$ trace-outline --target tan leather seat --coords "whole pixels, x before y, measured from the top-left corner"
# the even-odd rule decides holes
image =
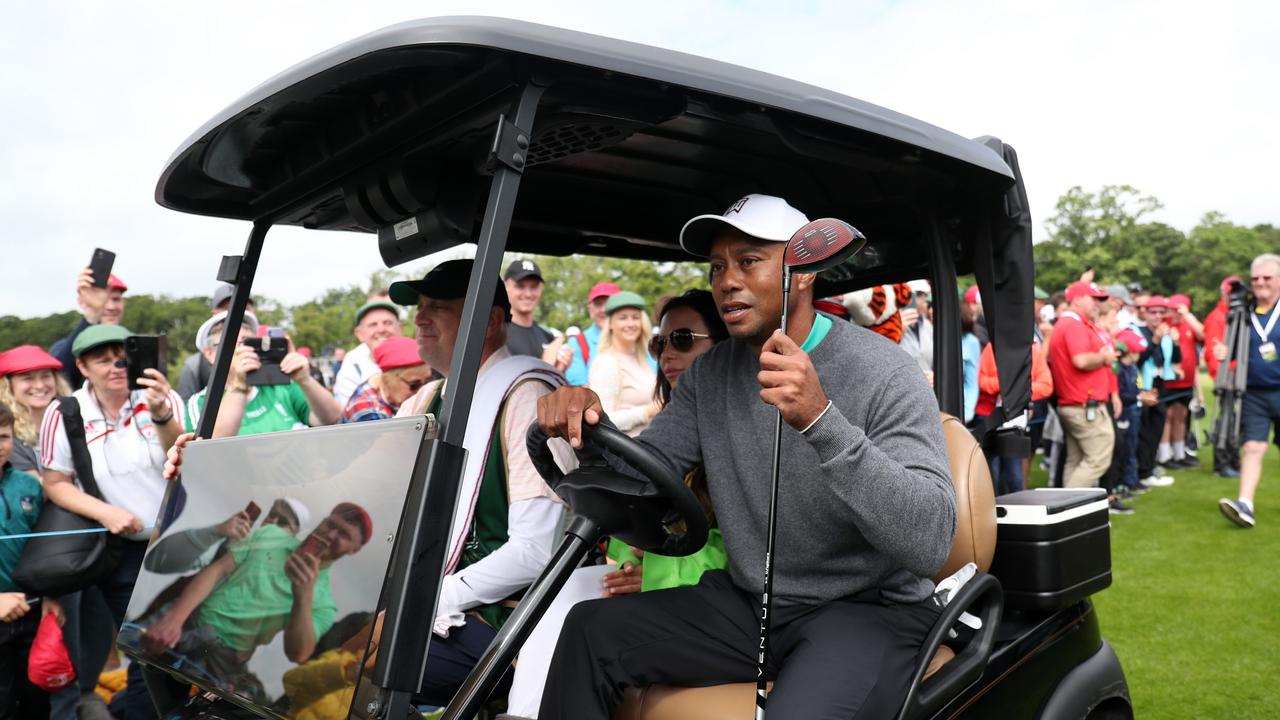
[[[957,499],[957,526],[950,553],[942,568],[934,577],[935,582],[946,578],[968,562],[974,562],[983,573],[989,568],[995,550],[996,526],[994,491],[988,463],[977,441],[957,418],[943,412],[942,422]],[[754,713],[755,685],[751,683],[733,683],[703,688],[690,688],[671,686],[655,686],[639,689],[629,689],[623,702],[614,713],[614,720],[740,720]],[[931,659],[925,675],[926,680],[953,658],[956,652],[943,644]]]

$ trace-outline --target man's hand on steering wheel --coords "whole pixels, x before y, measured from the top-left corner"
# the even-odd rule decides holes
[[[604,414],[600,400],[595,392],[585,387],[561,387],[538,398],[537,419],[539,424],[549,436],[565,438],[575,450],[582,448],[582,426],[585,419],[586,424],[595,425]]]

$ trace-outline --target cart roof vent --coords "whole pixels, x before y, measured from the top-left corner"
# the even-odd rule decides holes
[[[537,133],[528,153],[528,164],[533,165],[555,161],[580,153],[594,151],[621,142],[635,132],[635,127],[624,128],[614,123],[582,120],[569,122],[541,130]]]

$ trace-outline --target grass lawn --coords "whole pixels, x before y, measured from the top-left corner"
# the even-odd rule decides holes
[[[1111,517],[1113,585],[1094,597],[1103,633],[1118,653],[1126,674],[1137,718],[1280,718],[1280,491],[1280,456],[1274,446],[1267,453],[1256,504],[1258,527],[1240,530],[1221,516],[1215,504],[1220,497],[1237,497],[1238,481],[1213,476],[1210,450],[1200,451],[1204,469],[1175,471],[1176,485],[1155,490],[1134,500],[1135,515]],[[1047,475],[1039,469],[1032,472],[1031,485],[1043,485]],[[1205,385],[1206,397],[1211,398],[1211,385]]]

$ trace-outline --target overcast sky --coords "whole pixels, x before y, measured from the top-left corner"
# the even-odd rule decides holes
[[[74,307],[74,277],[97,245],[118,252],[116,269],[136,293],[209,294],[220,255],[241,252],[248,224],[167,212],[153,202],[155,183],[165,161],[189,133],[252,87],[290,65],[363,33],[412,18],[478,13],[522,19],[689,52],[805,81],[906,113],[966,136],[997,135],[1018,149],[1039,236],[1059,194],[1074,185],[1133,184],[1167,205],[1157,218],[1186,231],[1208,210],[1220,210],[1236,223],[1280,223],[1276,175],[1280,154],[1274,127],[1280,116],[1280,3],[1060,2],[922,0],[915,2],[705,1],[602,3],[566,2],[349,2],[245,2],[222,0],[216,3],[128,2],[9,3],[0,33],[0,195],[7,272],[0,288],[0,315],[32,316]],[[256,290],[291,304],[309,299],[325,288],[363,281],[381,265],[372,236],[276,229],[265,249]]]

